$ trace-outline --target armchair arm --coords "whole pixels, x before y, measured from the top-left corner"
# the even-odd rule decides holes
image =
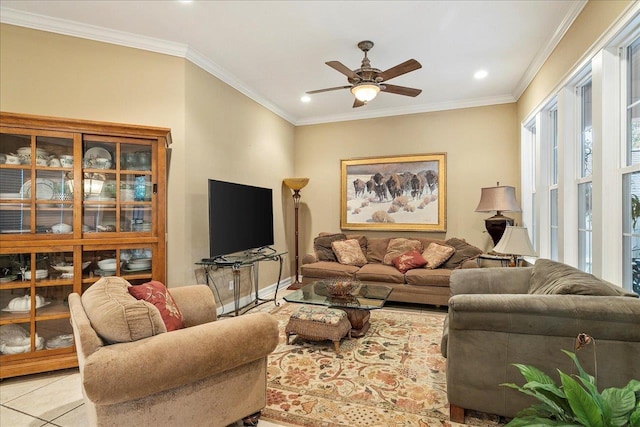
[[[317,262],[318,260],[315,254],[313,253],[306,253],[302,258],[302,264],[309,264]]]
[[[155,393],[188,384],[266,357],[274,350],[279,340],[278,324],[274,317],[266,313],[254,313],[161,334],[134,342],[116,344],[103,347],[86,358],[82,380],[87,398],[98,405],[113,404],[140,398]]]
[[[484,331],[512,333],[529,335],[575,337],[578,333],[585,332],[598,339],[625,341],[640,341],[640,302],[636,298],[574,295],[518,295],[510,294],[486,295],[456,295],[449,300],[449,320],[448,324],[450,337],[454,334],[453,330],[470,331]]]
[[[212,291],[208,286],[200,284],[201,285],[192,285],[172,288],[168,289],[170,293],[183,316],[185,328],[214,321],[217,319],[216,303]]]
[[[518,268],[506,268],[473,268],[457,269],[452,272],[450,279],[450,295],[452,296],[463,294],[526,294],[528,291],[532,267]]]

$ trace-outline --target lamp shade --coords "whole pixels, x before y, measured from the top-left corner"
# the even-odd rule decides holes
[[[285,178],[283,181],[286,186],[290,189],[295,191],[296,190],[300,190],[305,187],[308,183],[309,182],[309,178]]]
[[[379,86],[374,84],[368,83],[364,83],[355,86],[351,88],[351,91],[356,98],[361,102],[366,103],[374,99],[380,91]]]
[[[526,227],[507,226],[502,237],[493,250],[494,252],[508,255],[529,256],[537,256],[537,255],[533,248],[529,238],[528,232]]]
[[[515,196],[515,188],[510,186],[498,186],[494,187],[481,188],[481,199],[475,211],[478,212],[504,211],[509,212],[521,212],[521,208],[519,206]]]

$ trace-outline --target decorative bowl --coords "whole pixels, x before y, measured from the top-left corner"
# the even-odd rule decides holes
[[[358,283],[350,280],[333,280],[325,282],[325,284],[328,292],[333,296],[345,296],[349,295],[353,290],[357,288]]]

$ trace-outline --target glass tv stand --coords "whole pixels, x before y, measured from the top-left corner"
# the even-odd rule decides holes
[[[267,246],[252,251],[248,251],[241,254],[228,255],[211,258],[204,258],[195,264],[202,266],[205,271],[206,285],[212,284],[217,295],[218,301],[222,304],[217,283],[212,274],[220,268],[231,268],[233,275],[233,289],[234,309],[233,313],[222,313],[221,316],[238,316],[255,307],[267,302],[273,301],[276,306],[278,305],[277,298],[277,294],[280,285],[282,274],[283,257],[288,252],[279,252],[273,248]],[[273,298],[265,299],[259,297],[259,263],[263,261],[275,261],[279,262],[279,270],[275,293]],[[240,274],[242,268],[249,268],[253,287],[253,296],[250,291],[251,301],[243,306],[240,306],[240,290],[241,278]]]

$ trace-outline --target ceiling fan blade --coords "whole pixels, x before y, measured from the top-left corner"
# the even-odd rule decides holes
[[[423,90],[412,88],[388,84],[381,84],[381,91],[391,93],[408,96],[415,97],[420,94]]]
[[[421,68],[421,64],[414,59],[410,59],[396,66],[382,72],[377,75],[385,81],[386,81],[399,76],[407,73]]]
[[[338,61],[330,61],[325,63],[327,65],[331,67],[350,78],[354,79],[358,78],[357,74],[340,62]]]
[[[359,100],[356,98],[354,101],[353,108],[361,107],[362,106],[366,104],[364,102]]]
[[[336,90],[347,89],[349,89],[353,86],[349,85],[348,86],[344,86],[328,88],[324,89],[309,91],[305,93],[308,94],[310,94],[308,95],[319,93]]]

